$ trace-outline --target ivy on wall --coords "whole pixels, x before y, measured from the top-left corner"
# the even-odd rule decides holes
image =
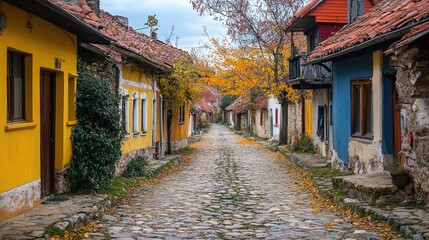
[[[124,134],[121,127],[119,103],[120,99],[118,91],[118,71],[114,64],[108,63],[97,63],[89,64],[79,61],[78,64],[78,76],[76,96],[76,115],[78,120],[78,124],[73,130],[71,138],[72,144],[72,155],[71,160],[67,167],[66,174],[68,180],[72,191],[80,189],[98,190],[108,182],[114,176],[115,164],[119,161],[121,154],[121,143]]]

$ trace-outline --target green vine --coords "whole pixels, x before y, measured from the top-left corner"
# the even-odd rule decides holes
[[[120,97],[118,91],[118,72],[114,65],[109,63],[97,64],[86,64],[79,60],[78,65],[78,79],[76,97],[76,115],[78,120],[78,124],[73,130],[71,138],[72,144],[72,155],[71,160],[67,167],[66,175],[72,190],[85,189],[98,190],[106,184],[114,175],[115,166],[121,155],[121,142],[123,138],[123,134],[120,121],[120,112],[119,107]]]

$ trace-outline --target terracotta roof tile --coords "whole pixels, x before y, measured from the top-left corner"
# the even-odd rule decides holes
[[[420,24],[412,28],[409,33],[405,34],[402,39],[396,42],[390,46],[386,53],[392,53],[392,52],[401,48],[419,39],[424,36],[427,36],[429,33],[429,22],[425,22],[425,23]]]
[[[115,40],[114,45],[127,50],[145,58],[154,63],[171,69],[175,60],[181,58],[188,58],[190,57],[188,53],[158,40],[153,39],[145,34],[138,32],[131,27],[125,26],[114,16],[107,12],[103,11],[100,12],[100,16],[97,16],[94,11],[90,8],[85,0],[80,0],[76,3],[65,3],[59,0],[49,0],[51,1],[69,12],[79,18],[86,23],[98,29],[104,34]],[[111,49],[97,45],[93,45],[109,53]],[[113,57],[118,60],[117,56]]]
[[[401,28],[407,25],[413,24],[423,19],[429,18],[429,0],[384,0],[379,3],[366,14],[360,17],[353,23],[346,25],[331,37],[323,42],[307,56],[307,60],[311,60],[326,56],[338,52],[365,42],[382,35]]]

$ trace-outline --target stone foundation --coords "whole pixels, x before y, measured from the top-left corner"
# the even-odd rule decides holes
[[[177,140],[172,141],[172,151],[176,151],[182,148],[187,146],[188,144],[188,138],[183,138],[185,139]]]
[[[383,157],[381,153],[381,143],[374,143],[371,141],[351,138],[348,145],[349,155],[349,162],[348,167],[356,174],[363,174],[375,172],[383,170]]]
[[[336,151],[334,150],[332,150],[331,164],[332,168],[339,170],[344,172],[349,170],[349,168],[339,157]]]
[[[115,176],[120,176],[124,171],[128,165],[131,160],[137,157],[142,156],[148,161],[150,161],[154,159],[155,149],[156,148],[151,146],[144,149],[141,149],[127,153],[122,155],[119,161],[116,165],[115,170]]]
[[[69,182],[67,180],[65,176],[65,169],[60,169],[62,170],[56,170],[55,173],[55,189],[56,193],[62,193],[69,192],[70,190]]]
[[[0,194],[0,221],[13,217],[29,210],[35,207],[40,204],[41,200],[41,184],[40,179],[35,181],[34,181],[18,187]]]

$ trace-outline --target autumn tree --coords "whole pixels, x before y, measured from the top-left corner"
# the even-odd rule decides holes
[[[173,72],[166,74],[160,79],[159,86],[163,96],[164,101],[164,105],[167,111],[167,153],[172,154],[172,125],[173,113],[179,111],[180,106],[186,104],[191,100],[198,96],[199,92],[201,91],[200,82],[200,71],[196,64],[195,65],[191,58],[178,58],[173,65]]]
[[[280,140],[281,144],[287,144],[288,96],[292,90],[284,83],[287,72],[287,65],[285,65],[285,53],[289,39],[285,29],[287,22],[293,14],[295,12],[302,7],[305,0],[191,0],[194,9],[201,14],[211,14],[216,20],[223,21],[228,30],[227,34],[236,45],[240,48],[245,48],[250,47],[257,49],[257,56],[266,62],[271,71],[270,73],[266,73],[266,80],[270,88],[275,86],[274,92],[278,98],[282,106],[282,116]]]

